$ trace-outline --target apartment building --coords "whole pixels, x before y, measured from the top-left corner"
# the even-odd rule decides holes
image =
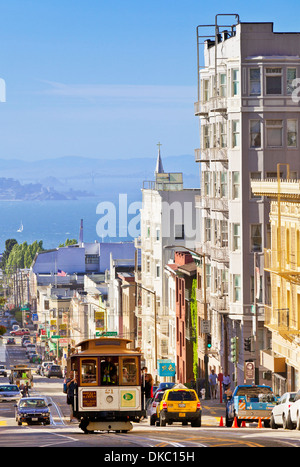
[[[251,191],[250,180],[276,177],[276,164],[290,162],[291,177],[296,177],[300,172],[299,143],[299,105],[294,93],[295,78],[300,78],[300,33],[276,33],[273,29],[273,23],[242,23],[238,15],[217,15],[210,36],[207,32],[208,25],[198,25],[197,30],[198,60],[198,99],[195,105],[195,115],[200,119],[200,148],[195,150],[195,161],[201,165],[201,195],[196,201],[202,222],[201,239],[197,247],[205,259],[205,271],[199,268],[199,287],[207,286],[205,302],[203,291],[198,292],[200,321],[203,317],[203,308],[207,305],[207,317],[210,322],[211,334],[211,348],[207,355],[209,360],[208,365],[219,371],[228,372],[239,382],[244,382],[244,361],[254,357],[244,349],[244,342],[253,335],[255,325],[260,350],[268,347],[270,335],[264,324],[264,304],[270,302],[270,273],[264,270],[264,248],[269,247],[270,237],[269,204],[262,196],[255,196]],[[239,352],[237,365],[233,360],[230,350],[230,342],[233,337],[239,337]],[[205,340],[208,336],[200,333],[199,361],[203,363],[205,356]],[[259,271],[261,287],[254,298],[254,281],[256,266]],[[252,309],[253,302],[256,301],[258,316],[254,324]],[[263,382],[263,371],[257,374],[258,381]],[[256,369],[259,364],[256,358]]]
[[[182,173],[168,173],[164,171],[159,149],[155,173],[155,180],[144,182],[142,192],[141,227],[141,237],[135,241],[138,249],[141,268],[136,277],[139,296],[136,313],[137,319],[137,345],[142,348],[148,369],[152,374],[157,376],[157,359],[172,359],[173,353],[169,355],[169,340],[175,326],[174,322],[170,323],[169,306],[169,296],[166,285],[164,270],[166,265],[174,255],[173,249],[166,250],[166,246],[181,246],[189,248],[195,248],[195,242],[199,240],[199,227],[196,214],[195,203],[195,196],[200,194],[200,189],[185,189],[183,185],[183,178]]]
[[[266,367],[272,378],[272,384],[276,393],[281,394],[288,391],[298,391],[300,381],[300,259],[300,180],[283,179],[254,181],[251,184],[255,196],[266,196],[271,202],[270,208],[271,242],[270,248],[265,249],[265,270],[269,271],[271,276],[271,304],[265,307],[265,325],[272,334],[272,342],[271,347],[261,352],[262,363]]]

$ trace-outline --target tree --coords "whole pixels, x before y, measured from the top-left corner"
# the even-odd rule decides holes
[[[5,242],[5,250],[3,253],[2,259],[0,264],[0,268],[3,269],[5,269],[9,256],[14,246],[18,243],[16,239],[7,239]]]
[[[64,247],[66,247],[71,245],[75,245],[79,242],[75,239],[71,239],[67,238],[65,243],[59,244],[59,248]]]
[[[26,268],[30,268],[34,258],[36,254],[43,250],[43,242],[41,241],[39,242],[35,241],[29,246],[26,241],[21,244],[15,244],[12,249],[6,262],[7,267],[11,266],[15,266],[21,269]]]

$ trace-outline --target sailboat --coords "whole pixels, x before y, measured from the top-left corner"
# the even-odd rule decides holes
[[[16,231],[18,232],[22,232],[23,230],[23,225],[21,220],[20,228]]]

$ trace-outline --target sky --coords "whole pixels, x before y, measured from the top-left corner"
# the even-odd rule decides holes
[[[6,85],[6,102],[0,102],[0,159],[36,160],[69,156],[80,156],[96,158],[127,159],[134,157],[156,157],[157,143],[161,143],[162,156],[194,154],[194,149],[199,147],[199,131],[197,119],[194,115],[194,103],[197,99],[197,64],[196,27],[200,24],[213,24],[217,13],[238,13],[242,22],[261,21],[274,22],[274,31],[300,32],[300,2],[288,0],[283,4],[277,0],[227,1],[171,0],[0,0],[0,77]]]

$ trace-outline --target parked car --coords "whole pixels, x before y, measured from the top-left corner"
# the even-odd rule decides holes
[[[286,425],[287,429],[292,429],[297,428],[295,429],[300,430],[300,391],[299,389],[295,396],[294,400],[291,404],[287,415],[287,420]]]
[[[39,356],[37,352],[31,352],[28,356],[30,362],[32,363],[36,363],[38,360]]]
[[[30,335],[30,330],[27,328],[20,328],[22,329],[18,329],[10,332],[11,335],[13,336],[17,336]]]
[[[32,352],[36,352],[36,346],[34,344],[30,344],[26,346],[26,353],[27,355]]]
[[[21,393],[17,385],[5,384],[1,384],[0,387],[0,402],[5,401],[18,401],[21,397]]]
[[[50,411],[49,407],[53,404],[47,404],[44,398],[40,397],[23,397],[16,406],[16,420],[18,425],[22,425],[22,422],[25,422],[29,424],[38,423],[46,425],[50,425]]]
[[[185,426],[189,421],[193,427],[200,427],[201,425],[202,408],[199,399],[195,390],[188,388],[181,384],[177,384],[171,389],[166,390],[159,405],[157,415],[160,422],[160,426],[165,426],[174,422],[181,422]]]
[[[8,377],[7,376],[7,371],[5,365],[0,364],[0,376]]]
[[[147,405],[146,410],[147,416],[150,417],[150,425],[155,425],[158,419],[157,418],[157,407],[159,404],[164,394],[164,391],[156,391],[153,397],[149,402]]]
[[[13,338],[8,338],[6,344],[9,345],[15,345],[16,343],[15,339]]]
[[[59,365],[51,364],[53,365],[49,365],[45,371],[45,376],[47,376],[49,378],[53,376],[55,377],[62,378],[63,376],[63,374],[60,366]]]
[[[296,396],[296,392],[288,392],[283,394],[277,402],[277,405],[273,408],[271,416],[270,425],[272,429],[277,429],[280,425],[285,429],[289,429],[289,419],[290,415],[289,415],[291,404],[293,404]]]
[[[45,375],[45,371],[48,365],[52,365],[54,363],[52,362],[43,362],[41,366],[41,374],[44,375]]]
[[[163,382],[159,383],[159,384],[155,392],[154,390],[153,392],[155,394],[156,391],[166,391],[164,390],[170,389],[174,387],[176,383],[172,382]]]

